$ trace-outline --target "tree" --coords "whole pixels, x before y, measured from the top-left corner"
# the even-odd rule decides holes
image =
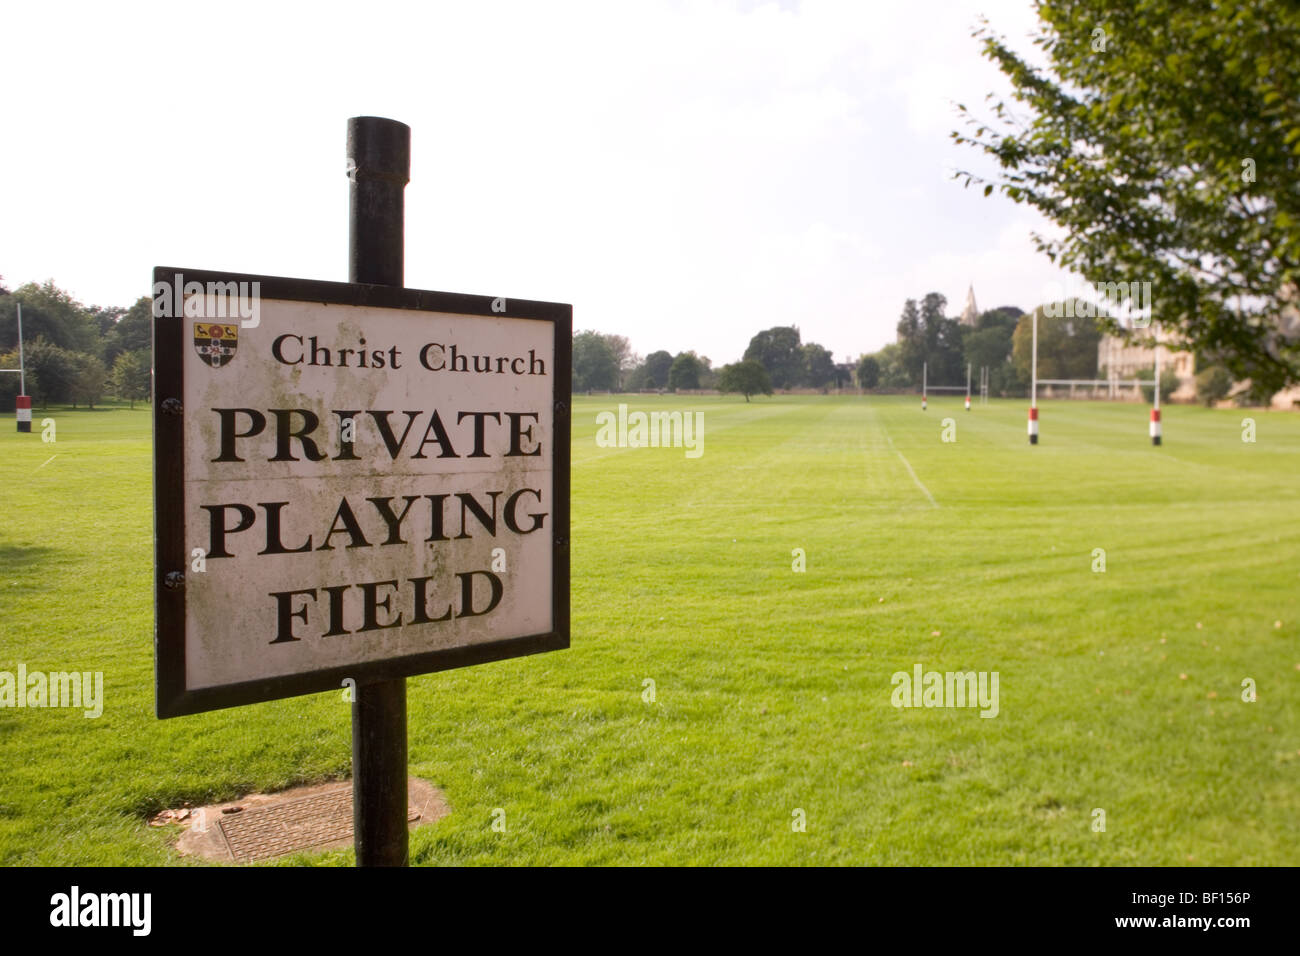
[[[669,375],[674,358],[669,352],[661,350],[648,355],[644,364],[649,385],[654,388],[667,388]]]
[[[149,360],[149,353],[141,351],[120,353],[113,364],[110,379],[115,394],[120,398],[128,398],[133,409],[135,400],[149,397],[151,386]]]
[[[91,410],[101,398],[109,377],[108,371],[101,359],[96,355],[85,353],[72,353],[74,373],[72,385],[72,402],[75,409],[79,401],[84,401]]]
[[[928,379],[931,384],[952,385],[965,383],[966,365],[963,353],[964,331],[959,320],[939,316],[927,324],[927,334],[930,340],[928,355]]]
[[[880,376],[880,362],[873,356],[864,354],[859,361],[856,371],[858,386],[863,389],[873,389],[877,386]]]
[[[1178,375],[1171,369],[1167,367],[1161,369],[1160,382],[1160,394],[1162,402],[1166,402],[1179,385]],[[1152,383],[1139,386],[1144,400],[1149,403],[1153,401],[1154,375],[1154,365],[1137,372],[1136,378],[1140,381]]]
[[[678,355],[671,366],[668,381],[669,387],[675,391],[681,389],[700,389],[700,376],[704,366],[693,353],[685,352]]]
[[[645,363],[642,363],[635,367],[632,371],[628,373],[623,386],[624,390],[630,392],[636,392],[650,387],[649,379],[647,375]]]
[[[1223,366],[1213,365],[1203,369],[1197,373],[1195,380],[1197,399],[1208,407],[1227,397],[1233,385],[1231,374]]]
[[[104,359],[106,363],[113,363],[118,355],[124,352],[135,352],[152,349],[152,299],[148,296],[139,298],[132,307],[124,312],[104,337]]]
[[[724,366],[719,377],[719,390],[724,393],[742,393],[748,403],[751,395],[760,394],[773,395],[773,389],[769,374],[761,363],[753,359],[745,359],[740,362]]]
[[[962,350],[962,327],[957,320],[944,317],[943,312],[946,306],[946,297],[934,291],[924,297],[919,308],[913,299],[907,299],[897,326],[898,344],[901,348],[902,363],[908,374],[909,384],[920,385],[924,374],[931,383],[954,384],[960,379],[964,381],[965,367]],[[923,365],[929,370],[923,374]]]
[[[0,348],[17,347],[17,304],[22,303],[24,340],[33,340],[40,335],[52,344],[68,350],[99,354],[101,345],[98,329],[89,311],[66,292],[58,288],[51,279],[42,284],[26,283],[8,296],[0,297]]]
[[[924,331],[915,300],[910,298],[905,301],[902,313],[896,327],[899,350],[899,361],[909,378],[919,382],[922,374],[922,365],[925,360],[926,346]]]
[[[96,330],[101,341],[108,335],[122,317],[128,310],[115,306],[109,307],[91,306],[86,309],[87,314]]]
[[[1038,317],[1038,353],[1037,370],[1039,379],[1094,379],[1097,374],[1097,355],[1101,334],[1096,319],[1091,317],[1066,317],[1067,312],[1084,311],[1061,304],[1055,307],[1039,306],[1034,310]],[[1032,337],[1033,314],[1021,316],[1013,337],[1013,358],[1016,370],[1026,383],[1031,377]],[[1057,314],[1052,316],[1044,314],[1049,311]]]
[[[1002,306],[981,313],[977,320],[976,328],[983,329],[995,325],[1008,327],[1013,329],[1020,317],[1025,314],[1025,310],[1017,306]]]
[[[1199,351],[1216,352],[1236,379],[1249,379],[1261,395],[1300,381],[1300,322],[1293,307],[1300,278],[1300,113],[1300,6],[1256,0],[1153,0],[1121,5],[1108,0],[1041,0],[1036,6],[1042,27],[1034,42],[1049,58],[1046,70],[1032,68],[985,24],[977,30],[984,55],[1008,76],[1021,109],[1016,116],[1000,100],[993,107],[996,120],[979,121],[961,106],[975,132],[951,136],[997,160],[1003,171],[992,181],[960,169],[955,177],[1032,206],[1063,231],[1061,238],[1034,237],[1040,252],[1090,282],[1151,281],[1152,317]]]
[[[572,379],[574,391],[609,390],[616,388],[618,380],[618,370],[615,357],[604,336],[594,331],[583,331],[576,334],[573,340]]]
[[[880,372],[879,387],[894,389],[908,388],[913,384],[914,380],[905,364],[903,354],[903,346],[898,343],[890,343],[883,347],[875,356],[880,364]]]
[[[800,347],[800,333],[796,327],[775,327],[758,333],[752,338],[742,359],[758,361],[768,372],[772,386],[776,388],[787,388],[800,385],[803,375],[803,354]]]
[[[605,334],[603,336],[614,358],[618,372],[617,381],[617,387],[622,387],[626,376],[638,366],[638,358],[632,350],[629,340],[625,336],[612,334]]]
[[[823,388],[831,382],[835,375],[835,365],[832,353],[818,343],[807,343],[801,347],[801,378],[804,384],[813,388]]]
[[[981,369],[987,367],[989,371],[989,389],[992,394],[1004,394],[1013,388],[1026,384],[1028,380],[1021,382],[1012,361],[1013,336],[1019,318],[1024,312],[1017,307],[1001,307],[981,314],[974,329],[966,329],[963,339],[963,357],[971,367],[973,380],[977,380]]]
[[[25,344],[25,360],[28,370],[28,389],[34,400],[44,408],[52,401],[59,403],[71,401],[77,372],[73,353],[50,343],[43,336]],[[31,374],[34,370],[35,379]]]
[[[711,358],[705,356],[697,356],[700,363],[699,380],[699,387],[703,389],[716,388],[718,373],[712,366]],[[693,351],[688,354],[696,355]]]

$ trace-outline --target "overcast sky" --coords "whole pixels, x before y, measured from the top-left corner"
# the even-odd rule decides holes
[[[412,180],[407,189],[407,286],[573,303],[576,328],[626,334],[637,352],[694,350],[719,364],[737,359],[756,330],[791,323],[843,360],[891,341],[904,299],[939,290],[956,316],[972,280],[980,308],[1036,305],[1063,276],[1033,249],[1029,233],[1047,226],[1033,211],[952,180],[955,167],[988,168],[976,151],[951,144],[955,100],[985,115],[984,93],[1007,88],[970,35],[981,12],[1025,54],[1035,22],[1030,0],[941,0],[830,2],[277,3],[10,3],[5,9],[0,81],[5,92],[0,148],[0,273],[9,287],[50,278],[87,304],[128,305],[149,291],[151,267],[161,265],[346,280],[345,120],[353,115],[386,115],[412,126]]]

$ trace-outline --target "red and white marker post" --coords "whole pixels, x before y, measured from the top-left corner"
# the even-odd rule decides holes
[[[16,399],[17,432],[22,433],[31,433],[31,396],[19,395]]]
[[[1036,402],[1036,370],[1037,348],[1037,309],[1032,314],[1032,346],[1031,369],[1031,404],[1028,415],[1028,429],[1029,443],[1038,444],[1038,412]]]

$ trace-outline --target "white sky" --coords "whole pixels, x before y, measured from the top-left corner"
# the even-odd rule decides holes
[[[981,12],[1025,54],[1035,21],[1029,0],[862,0],[858,2],[600,2],[262,3],[179,4],[14,2],[5,6],[0,149],[0,273],[9,287],[50,278],[87,304],[126,306],[149,291],[151,268],[161,265],[346,280],[345,120],[354,115],[390,116],[412,126],[412,180],[407,189],[406,284],[412,287],[573,303],[575,328],[627,334],[637,352],[695,350],[719,364],[739,358],[755,331],[793,323],[842,361],[891,341],[904,299],[939,290],[957,315],[973,280],[979,307],[1037,305],[1064,276],[1034,250],[1028,234],[1047,226],[1032,210],[952,180],[953,168],[988,168],[976,151],[951,144],[956,100],[985,116],[984,93],[1007,88],[970,35]]]

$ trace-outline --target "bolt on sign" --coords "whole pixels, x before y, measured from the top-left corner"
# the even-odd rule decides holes
[[[387,287],[160,268],[154,271],[154,424],[157,713],[167,717],[340,688],[346,682],[395,678],[567,647],[569,643],[569,496],[571,305]]]

